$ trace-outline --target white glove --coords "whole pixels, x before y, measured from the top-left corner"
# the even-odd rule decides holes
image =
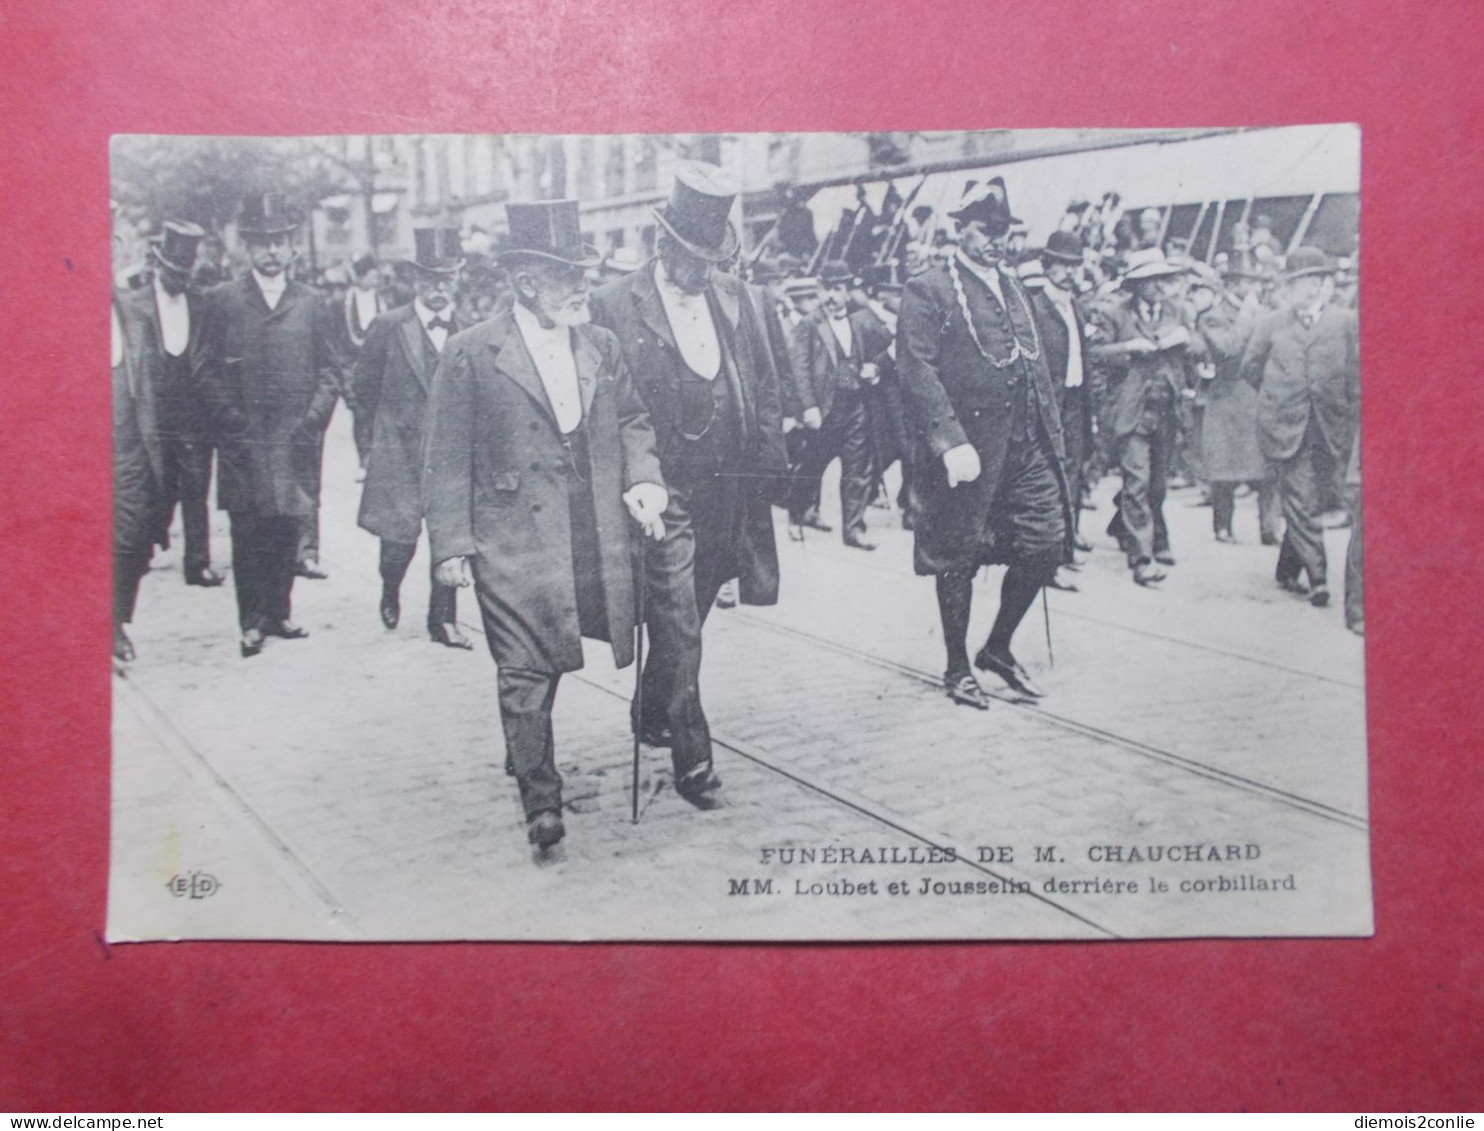
[[[646,535],[656,541],[662,540],[665,532],[663,513],[668,505],[668,492],[661,486],[651,483],[637,483],[623,495],[623,499],[632,517],[641,527]]]
[[[982,472],[981,463],[976,449],[970,444],[965,443],[946,451],[942,458],[947,474],[949,488],[976,480]]]
[[[447,588],[460,588],[469,586],[470,582],[466,571],[466,559],[462,557],[455,557],[444,560],[437,565],[434,572],[434,578],[438,585]]]
[[[879,367],[873,362],[865,362],[861,368],[861,377],[862,381],[869,385],[875,385],[879,380]]]
[[[805,410],[802,417],[805,427],[811,430],[819,430],[822,426],[822,416],[820,410],[816,407],[810,407]]]
[[[785,416],[782,420],[782,430],[785,435],[799,426],[798,421],[792,417]]]

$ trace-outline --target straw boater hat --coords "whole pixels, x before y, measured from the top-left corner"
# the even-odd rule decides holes
[[[152,242],[151,253],[156,261],[166,267],[188,274],[193,270],[197,255],[198,244],[205,234],[204,230],[192,223],[171,220],[164,223],[160,236]]]
[[[1309,275],[1333,275],[1336,271],[1336,266],[1324,251],[1316,247],[1306,245],[1298,248],[1288,257],[1283,276],[1286,281]]]
[[[289,207],[282,193],[271,191],[251,194],[244,198],[237,225],[239,234],[250,238],[261,238],[291,233],[297,230],[302,219],[297,212]]]
[[[730,213],[739,189],[718,166],[692,161],[677,172],[670,198],[664,206],[653,210],[657,221],[672,238],[697,257],[713,262],[724,262],[734,257],[741,246],[738,236],[730,221]]]
[[[450,275],[458,271],[464,264],[459,229],[451,227],[414,228],[414,254],[408,262],[425,273],[439,275]]]
[[[1180,274],[1185,270],[1182,265],[1167,260],[1162,250],[1157,248],[1130,250],[1125,257],[1125,269],[1121,282],[1122,286],[1151,279],[1166,278]]]
[[[580,229],[578,203],[575,199],[538,202],[512,202],[505,205],[509,227],[509,235],[506,246],[497,259],[502,267],[533,258],[543,259],[581,268],[597,267],[603,260],[596,248],[583,240]]]
[[[791,277],[783,283],[782,290],[785,295],[791,298],[812,294],[817,294],[819,290],[819,280],[812,277]]]

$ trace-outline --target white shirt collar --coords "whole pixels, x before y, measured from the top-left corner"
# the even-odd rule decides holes
[[[575,430],[582,423],[582,408],[570,327],[559,325],[543,328],[537,315],[518,300],[513,307],[513,316],[518,330],[534,363],[559,429],[565,435]]]
[[[721,367],[721,348],[717,328],[704,292],[692,295],[680,290],[668,277],[662,261],[656,261],[654,273],[655,284],[682,359],[693,372],[709,380],[718,375]]]
[[[450,320],[452,315],[452,311],[437,312],[426,306],[420,298],[415,298],[413,303],[415,312],[422,326],[426,329],[429,323],[435,318]]]
[[[288,280],[286,274],[282,272],[274,276],[265,276],[254,268],[251,274],[271,310],[276,307],[286,288]]]

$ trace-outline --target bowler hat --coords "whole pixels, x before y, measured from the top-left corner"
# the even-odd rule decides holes
[[[1298,248],[1288,256],[1284,274],[1285,279],[1290,280],[1309,275],[1333,275],[1337,268],[1324,251],[1311,245],[1305,245]]]
[[[161,234],[152,248],[153,257],[163,265],[188,274],[193,268],[196,260],[198,244],[205,234],[199,226],[191,223],[171,220],[164,223]]]
[[[728,217],[739,189],[719,167],[701,162],[691,162],[677,171],[670,198],[664,207],[653,210],[655,217],[668,234],[694,255],[711,262],[723,262],[732,258],[739,248],[739,238]]]
[[[351,265],[351,269],[354,276],[358,277],[377,267],[377,262],[374,256],[368,254],[359,257],[354,260]]]
[[[1081,264],[1083,260],[1083,248],[1080,239],[1071,231],[1057,230],[1050,234],[1042,253],[1042,258],[1067,263]]]
[[[819,281],[822,286],[827,287],[844,284],[848,286],[855,282],[856,275],[843,260],[833,259],[825,262],[821,268],[819,275]]]
[[[283,194],[275,191],[251,193],[244,198],[238,220],[238,232],[245,237],[265,237],[290,233],[297,230],[301,222],[300,214],[289,207]]]
[[[968,181],[957,208],[947,214],[961,226],[976,221],[983,222],[992,233],[1002,234],[1008,231],[1014,219],[1009,207],[1006,187],[1003,178],[996,177],[984,182]]]
[[[509,227],[509,236],[505,248],[497,258],[501,265],[526,257],[535,257],[584,268],[597,267],[603,259],[594,246],[584,241],[580,229],[578,201],[568,199],[537,202],[510,202],[505,205]]]
[[[409,262],[418,269],[431,274],[445,275],[454,273],[464,265],[459,229],[452,227],[422,227],[413,229],[414,245],[414,254]]]
[[[1125,261],[1125,270],[1121,281],[1123,285],[1150,279],[1163,278],[1181,274],[1184,269],[1181,265],[1167,260],[1162,250],[1157,248],[1152,248],[1132,250],[1127,253]]]

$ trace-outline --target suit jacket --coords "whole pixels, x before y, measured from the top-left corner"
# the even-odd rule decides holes
[[[740,600],[749,604],[773,604],[778,598],[778,561],[771,512],[771,500],[786,481],[788,462],[782,434],[778,379],[758,312],[740,279],[716,272],[712,284],[715,306],[722,318],[717,331],[725,338],[723,356],[728,360],[717,380],[727,379],[741,414],[743,473],[750,478],[744,486],[746,511],[736,546]],[[679,477],[686,444],[679,427],[679,386],[685,367],[654,281],[655,261],[599,289],[590,300],[594,322],[614,331],[654,428],[661,463],[671,478]]]
[[[1166,410],[1178,413],[1183,390],[1196,388],[1195,363],[1206,358],[1206,348],[1191,322],[1188,311],[1172,300],[1161,301],[1155,318],[1146,321],[1134,296],[1126,295],[1120,301],[1097,312],[1105,333],[1090,352],[1109,369],[1111,413],[1108,425],[1115,439],[1133,434],[1150,425],[1150,414]],[[1192,334],[1189,344],[1145,355],[1129,355],[1124,344],[1139,338],[1153,340],[1182,326]]]
[[[857,390],[861,389],[860,372],[869,347],[863,340],[872,336],[872,325],[880,321],[868,311],[851,312],[848,316],[852,338],[851,349],[848,355],[843,351],[821,304],[794,329],[790,354],[797,401],[802,410],[817,406],[823,416],[829,416],[839,390]]]
[[[321,442],[342,383],[329,309],[318,290],[290,280],[276,308],[270,310],[251,273],[242,279],[220,285],[206,294],[197,382],[208,423],[219,443],[218,504],[222,510],[270,516],[308,516],[318,504]]]
[[[797,420],[801,414],[803,405],[799,405],[791,358],[791,332],[782,319],[773,298],[766,287],[748,284],[747,289],[753,300],[770,356],[777,374],[781,416]]]
[[[373,321],[352,371],[350,395],[357,408],[357,427],[365,422],[369,442],[364,487],[357,521],[363,528],[380,537],[397,542],[416,542],[422,525],[421,481],[424,419],[432,381],[439,359],[411,303],[381,315]],[[450,338],[459,328],[456,320]]]
[[[1312,328],[1306,328],[1296,310],[1281,310],[1259,321],[1240,363],[1240,376],[1258,388],[1258,429],[1263,452],[1270,461],[1288,460],[1297,452],[1312,419],[1338,467],[1347,463],[1359,417],[1359,355],[1358,324],[1354,311],[1327,304]]]
[[[539,374],[509,310],[448,339],[432,382],[425,425],[422,495],[433,561],[471,557],[475,580],[498,599],[522,629],[498,659],[503,665],[570,672],[583,666],[572,559],[567,452]],[[619,667],[632,662],[635,610],[631,537],[639,537],[621,494],[638,482],[663,483],[652,428],[613,334],[596,326],[580,326],[573,330],[574,355],[591,470],[588,478],[596,520],[609,639]]]

